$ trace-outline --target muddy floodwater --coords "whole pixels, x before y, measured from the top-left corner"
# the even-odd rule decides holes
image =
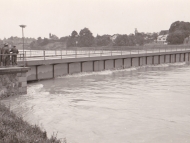
[[[154,66],[148,66],[137,68],[131,68],[122,70],[97,72],[91,73],[82,73],[60,77],[53,80],[46,80],[33,83],[30,83],[28,87],[28,94],[19,96],[11,97],[2,101],[4,103],[19,116],[21,116],[31,124],[37,124],[43,129],[47,131],[49,137],[54,133],[59,138],[66,138],[68,143],[190,143],[190,65],[185,63],[177,63],[175,64],[166,64]]]

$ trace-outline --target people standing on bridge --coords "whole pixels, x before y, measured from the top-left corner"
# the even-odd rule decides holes
[[[12,52],[12,56],[11,61],[12,59],[12,65],[17,65],[17,55],[19,52],[15,45],[14,45],[10,52]]]

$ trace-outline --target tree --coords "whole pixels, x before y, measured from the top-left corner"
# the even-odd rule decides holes
[[[81,30],[79,34],[79,38],[78,45],[81,47],[88,47],[92,46],[94,42],[94,38],[91,32],[88,28],[85,28]]]
[[[40,37],[38,37],[37,42],[38,43],[40,44],[42,42],[42,38]]]
[[[74,30],[71,34],[71,37],[75,38],[73,37],[78,37],[78,33]]]
[[[158,36],[158,34],[157,33],[153,33],[152,37],[154,41],[155,40],[156,40]]]
[[[40,44],[40,46],[43,46],[48,44],[49,43],[49,39],[45,38],[44,39]]]
[[[176,30],[178,31],[173,32],[168,35],[167,40],[170,44],[182,44],[185,38],[189,36],[188,35],[186,32],[180,30]]]
[[[128,35],[124,34],[126,35],[121,35],[117,36],[117,39],[116,37],[114,45],[117,46],[134,46],[138,43],[137,42],[141,40],[137,35],[136,33],[136,35],[132,34]]]
[[[118,35],[116,39],[115,40],[115,44],[113,45],[118,46],[128,46],[129,44],[129,40],[127,35]]]
[[[145,44],[144,43],[144,37],[142,33],[138,33],[135,35],[136,43],[136,44],[141,45]]]
[[[78,45],[76,44],[78,40],[78,34],[75,30],[71,33],[71,37],[70,35],[67,41],[67,46],[70,47],[75,47]]]
[[[61,37],[60,40],[62,42],[64,42],[68,40],[68,36],[64,37]]]
[[[110,35],[105,35],[101,36],[97,35],[96,40],[96,45],[99,46],[106,46],[110,44],[111,42]]]
[[[178,21],[175,21],[177,22],[172,23],[169,30],[169,34],[167,38],[167,42],[171,44],[182,44],[185,38],[189,36],[190,34],[190,24],[189,22],[185,22],[181,21],[182,22]]]
[[[128,46],[135,46],[136,44],[135,35],[134,34],[130,34],[128,37],[128,43],[129,41]]]

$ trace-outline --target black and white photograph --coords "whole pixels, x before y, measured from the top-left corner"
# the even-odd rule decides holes
[[[0,143],[190,143],[190,0],[0,0],[0,124]]]

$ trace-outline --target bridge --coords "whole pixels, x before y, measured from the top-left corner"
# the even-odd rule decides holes
[[[98,48],[94,49],[70,50],[25,50],[23,55],[22,50],[18,56],[18,60],[19,66],[26,66],[32,68],[27,74],[27,81],[34,81],[38,80],[49,79],[59,76],[83,72],[90,72],[107,70],[120,69],[139,66],[155,64],[171,63],[189,61],[190,46],[185,46],[179,45],[181,46],[157,46],[153,47],[149,46],[129,47],[107,48],[101,48],[103,49]]]

